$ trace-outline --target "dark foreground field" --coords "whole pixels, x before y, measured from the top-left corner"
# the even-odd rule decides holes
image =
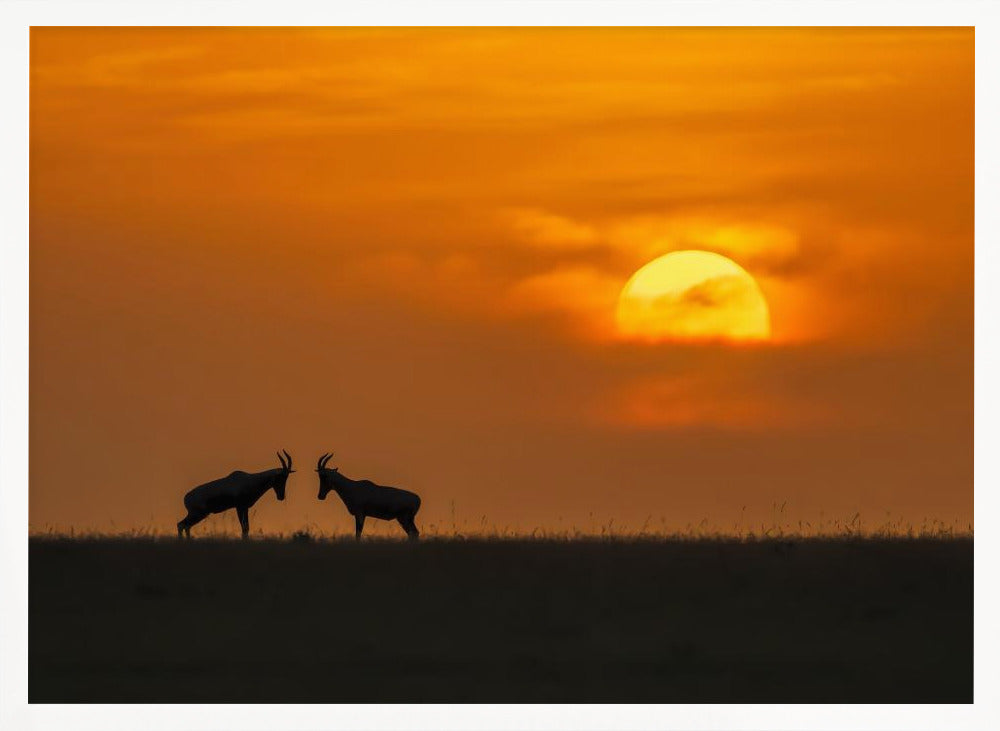
[[[31,702],[972,702],[973,657],[973,549],[972,540],[738,542],[650,541],[461,541],[328,543],[33,539],[30,548],[30,630],[29,695]]]

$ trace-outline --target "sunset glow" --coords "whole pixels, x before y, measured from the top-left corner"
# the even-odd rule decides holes
[[[650,515],[672,527],[706,519],[729,530],[742,508],[764,520],[776,501],[805,519],[853,513],[972,520],[974,30],[969,28],[35,28],[31,32],[30,204],[31,526],[175,525],[178,494],[214,475],[273,466],[275,449],[287,448],[302,465],[331,450],[346,474],[411,488],[424,498],[427,524],[466,520],[494,525],[595,528],[598,515],[637,527]],[[287,531],[325,517],[297,471],[288,481],[288,501],[262,503],[253,525]],[[77,482],[67,491],[64,464],[73,464]]]

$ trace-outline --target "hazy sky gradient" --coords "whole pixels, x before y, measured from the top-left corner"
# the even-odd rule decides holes
[[[974,36],[972,29],[627,29],[503,30],[35,29],[31,37],[31,528],[174,528],[185,490],[233,470],[276,467],[275,448],[286,447],[297,461],[284,504],[265,496],[255,510],[254,529],[351,529],[342,505],[316,502],[315,460],[328,449],[345,474],[417,490],[425,500],[419,524],[451,528],[452,504],[459,524],[553,529],[618,525],[682,528],[706,519],[715,528],[769,519],[776,502],[794,519],[830,518],[972,521]],[[770,306],[774,341],[758,346],[629,344],[612,331],[617,293],[635,270],[660,254],[690,247],[720,252],[755,276]]]

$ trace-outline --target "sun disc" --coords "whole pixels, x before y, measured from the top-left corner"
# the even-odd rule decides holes
[[[769,339],[771,332],[768,306],[758,284],[748,272],[731,260],[714,252],[687,250],[666,254],[640,268],[628,281],[620,294],[616,316],[619,333],[625,338],[651,341],[674,340],[711,340],[756,341]]]

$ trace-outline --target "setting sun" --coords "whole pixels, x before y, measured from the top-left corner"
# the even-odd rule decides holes
[[[626,337],[650,340],[691,340],[696,339],[767,340],[771,333],[768,306],[758,285],[751,275],[733,261],[716,253],[692,250],[673,252],[646,264],[633,275],[623,289],[618,301],[617,320],[619,332]]]

